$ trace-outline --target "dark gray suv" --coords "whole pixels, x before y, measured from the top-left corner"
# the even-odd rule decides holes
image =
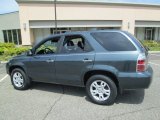
[[[56,35],[52,35],[42,41],[36,45],[24,55],[17,56],[11,59],[6,65],[7,72],[11,77],[11,81],[15,89],[22,90],[26,89],[30,86],[32,81],[60,84],[76,86],[85,87],[88,96],[94,103],[101,104],[113,104],[118,92],[128,89],[143,89],[148,88],[151,82],[153,73],[152,68],[148,64],[148,54],[147,50],[143,46],[136,38],[127,32],[121,31],[108,31],[95,31],[73,32]]]

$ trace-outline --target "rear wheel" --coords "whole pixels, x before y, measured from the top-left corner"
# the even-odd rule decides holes
[[[15,89],[19,90],[23,90],[27,89],[30,85],[30,81],[26,75],[24,71],[18,68],[16,68],[12,71],[11,76],[11,81]]]
[[[94,103],[104,105],[106,104],[107,105],[113,104],[117,95],[117,88],[114,82],[109,77],[102,75],[95,75],[91,77],[90,77],[88,81],[87,82],[86,87],[86,91],[88,95],[88,96]]]

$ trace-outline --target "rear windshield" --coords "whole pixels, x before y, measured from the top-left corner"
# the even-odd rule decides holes
[[[91,34],[95,40],[96,39],[107,51],[135,51],[136,49],[134,45],[123,35],[121,33],[115,32],[94,32],[96,33],[91,33]]]

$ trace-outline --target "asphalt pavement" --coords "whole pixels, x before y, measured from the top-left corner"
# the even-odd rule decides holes
[[[105,106],[94,104],[86,97],[85,89],[83,88],[74,87],[59,85],[40,83],[34,83],[29,90],[21,91],[16,90],[12,87],[9,76],[6,76],[5,68],[5,64],[0,64],[0,120],[160,120],[160,101],[159,103],[160,97],[160,67],[160,54],[151,54],[149,58],[149,62],[151,65],[154,71],[153,81],[149,89],[143,90],[125,91],[122,95],[118,95],[115,104],[109,106]]]

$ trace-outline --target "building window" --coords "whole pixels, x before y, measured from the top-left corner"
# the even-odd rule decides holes
[[[12,30],[13,38],[13,40],[14,44],[18,44],[18,43],[17,31],[16,30]]]
[[[20,29],[17,30],[18,33],[18,37],[19,45],[23,44],[22,43],[21,33]]]
[[[8,42],[7,35],[7,31],[5,29],[3,32],[4,40],[4,42],[7,43]]]
[[[154,32],[155,32],[154,28],[145,28],[145,40],[154,40]]]
[[[11,44],[12,42],[12,34],[11,30],[8,30],[8,39]]]
[[[50,33],[53,34],[59,34],[64,33],[68,31],[71,31],[71,28],[57,28],[57,32],[56,33],[56,28],[50,28]]]
[[[3,30],[4,42],[7,43],[13,43],[17,45],[21,45],[22,43],[20,29],[14,29],[12,30]]]

